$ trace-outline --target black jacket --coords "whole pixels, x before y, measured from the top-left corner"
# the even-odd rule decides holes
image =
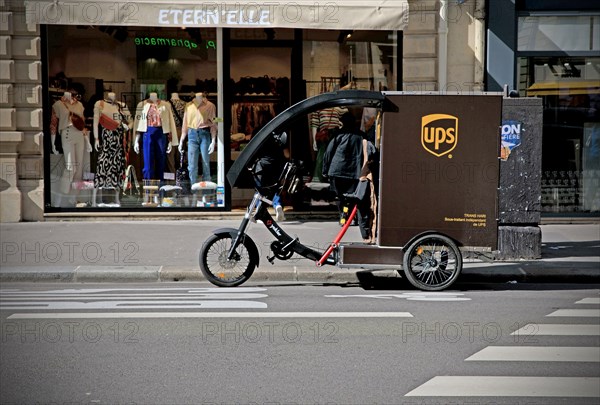
[[[342,128],[337,133],[328,145],[323,158],[322,172],[324,176],[356,179],[360,178],[363,161],[363,139],[364,133],[361,131],[349,131]]]

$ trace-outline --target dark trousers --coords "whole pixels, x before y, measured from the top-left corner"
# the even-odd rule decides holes
[[[143,179],[153,179],[164,180],[164,174],[167,143],[167,139],[161,127],[148,127],[146,132],[143,135],[143,153],[144,165],[142,173],[143,173]]]

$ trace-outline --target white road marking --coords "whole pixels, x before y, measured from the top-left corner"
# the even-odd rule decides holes
[[[600,378],[590,377],[523,377],[501,376],[437,376],[406,394],[405,396],[437,396],[460,397],[558,397],[600,397]]]
[[[0,304],[0,310],[37,310],[41,309],[56,310],[75,310],[98,309],[155,309],[159,308],[180,309],[208,308],[212,309],[223,308],[267,308],[267,304],[262,302],[237,300],[226,301],[222,300],[194,301],[188,299],[186,300],[161,300],[131,301],[123,300],[119,301],[67,302],[61,301],[21,302],[12,304],[6,303]]]
[[[575,302],[575,304],[600,304],[600,297],[588,297]]]
[[[464,294],[460,293],[436,292],[417,292],[415,293],[389,294],[367,294],[345,295],[324,295],[328,298],[358,298],[381,299],[385,299],[389,300],[394,298],[411,300],[412,301],[444,301],[442,302],[451,301],[466,301],[471,300],[471,298],[463,297]]]
[[[510,334],[512,335],[525,336],[548,336],[552,335],[557,336],[600,336],[600,325],[586,324],[528,324],[523,327]]]
[[[181,288],[138,288],[67,289],[44,291],[3,291],[0,295],[0,310],[112,310],[152,309],[159,310],[200,309],[227,309],[240,308],[249,309],[262,309],[267,308],[267,304],[261,300],[268,297],[264,288],[195,288],[183,287]]]
[[[546,315],[548,317],[600,317],[600,309],[560,309],[550,314]]]
[[[543,347],[529,346],[488,346],[464,360],[466,361],[532,361],[555,362],[600,362],[600,348],[596,347],[570,347],[548,346]]]
[[[158,291],[162,292],[173,291],[193,293],[216,293],[220,294],[225,293],[238,293],[261,292],[267,291],[265,288],[251,287],[221,288],[223,287],[215,288],[201,288],[179,287],[175,287],[173,288],[114,288],[92,289],[67,289],[40,291],[23,290],[15,289],[0,289],[0,295],[12,295],[14,294],[21,295],[59,294],[57,295],[70,294],[82,294],[91,295],[99,293],[129,292],[152,291]]]
[[[267,294],[246,293],[234,294],[235,293],[215,294],[196,293],[183,295],[179,294],[135,294],[131,295],[121,294],[105,294],[83,295],[82,294],[63,296],[50,295],[30,296],[22,296],[0,297],[0,301],[10,302],[13,301],[26,301],[46,300],[51,301],[62,300],[66,301],[73,300],[91,299],[114,300],[135,300],[146,299],[155,297],[165,299],[214,299],[257,299],[269,297]]]
[[[398,318],[413,317],[412,313],[404,312],[263,312],[154,312],[81,312],[77,313],[17,313],[9,316],[7,319],[85,319],[108,318]]]

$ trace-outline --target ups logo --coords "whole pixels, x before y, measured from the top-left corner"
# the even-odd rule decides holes
[[[457,146],[458,136],[458,118],[454,116],[445,114],[431,114],[422,117],[421,134],[421,142],[423,147],[430,153],[438,157],[445,155],[452,151]]]

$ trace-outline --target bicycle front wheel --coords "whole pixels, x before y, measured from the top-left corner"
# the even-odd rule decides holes
[[[208,281],[215,285],[222,287],[233,287],[241,285],[249,279],[258,264],[258,251],[252,239],[245,235],[243,239],[235,251],[231,260],[227,259],[230,248],[233,242],[233,239],[230,233],[213,234],[203,245],[200,253],[199,262],[201,271]]]

